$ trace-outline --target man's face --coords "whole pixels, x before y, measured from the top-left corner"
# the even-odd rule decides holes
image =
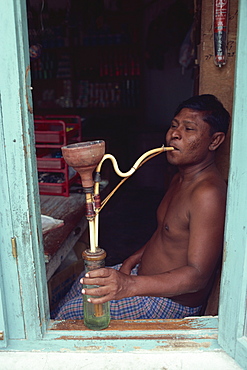
[[[199,164],[207,160],[208,156],[212,156],[212,152],[209,150],[209,146],[212,140],[210,133],[210,126],[202,118],[204,113],[187,108],[183,108],[179,113],[172,121],[171,125],[166,135],[166,141],[168,146],[173,146],[176,150],[167,152],[167,158],[170,163],[179,166],[185,166]]]

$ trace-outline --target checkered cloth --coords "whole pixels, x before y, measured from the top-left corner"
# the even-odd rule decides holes
[[[110,309],[111,319],[176,319],[191,316],[198,316],[201,310],[201,306],[193,307],[184,306],[175,302],[168,298],[161,297],[139,296],[110,301]],[[84,276],[84,271],[79,277],[63,300],[60,303],[57,309],[50,315],[57,320],[74,319],[72,320],[83,319],[83,299],[81,291],[82,287],[79,279]],[[137,275],[138,265],[131,272],[132,275]],[[118,270],[121,266],[121,264],[111,267]]]

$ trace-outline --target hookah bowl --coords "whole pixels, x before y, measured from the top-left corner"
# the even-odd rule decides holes
[[[96,167],[103,157],[105,153],[105,142],[102,140],[96,140],[96,141],[76,143],[65,146],[61,148],[64,159],[68,165],[74,168],[79,174],[81,178],[83,189],[89,189],[93,188],[94,183],[92,175]]]

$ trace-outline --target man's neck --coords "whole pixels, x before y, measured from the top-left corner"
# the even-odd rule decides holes
[[[213,159],[205,163],[200,163],[200,164],[188,167],[180,167],[178,168],[179,172],[179,178],[181,182],[183,181],[189,182],[193,180],[199,176],[205,173],[209,170],[212,170],[212,168],[215,168],[215,163]]]

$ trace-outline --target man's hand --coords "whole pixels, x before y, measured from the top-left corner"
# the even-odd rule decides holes
[[[136,260],[132,261],[131,258],[126,259],[124,262],[123,262],[121,267],[120,267],[119,271],[127,275],[130,275],[131,274],[131,270],[136,266]]]
[[[131,274],[131,270],[138,264],[142,261],[141,260],[143,254],[146,247],[146,245],[143,246],[143,247],[138,250],[124,261],[122,264],[121,269],[120,267],[119,271],[125,274],[129,275]]]
[[[127,297],[131,296],[131,287],[133,283],[133,276],[126,274],[111,268],[104,268],[98,269],[88,272],[80,281],[83,285],[95,285],[99,287],[89,289],[83,288],[81,293],[91,296],[100,296],[97,298],[89,297],[89,301],[95,304],[101,304],[108,301],[113,300],[118,300]]]

